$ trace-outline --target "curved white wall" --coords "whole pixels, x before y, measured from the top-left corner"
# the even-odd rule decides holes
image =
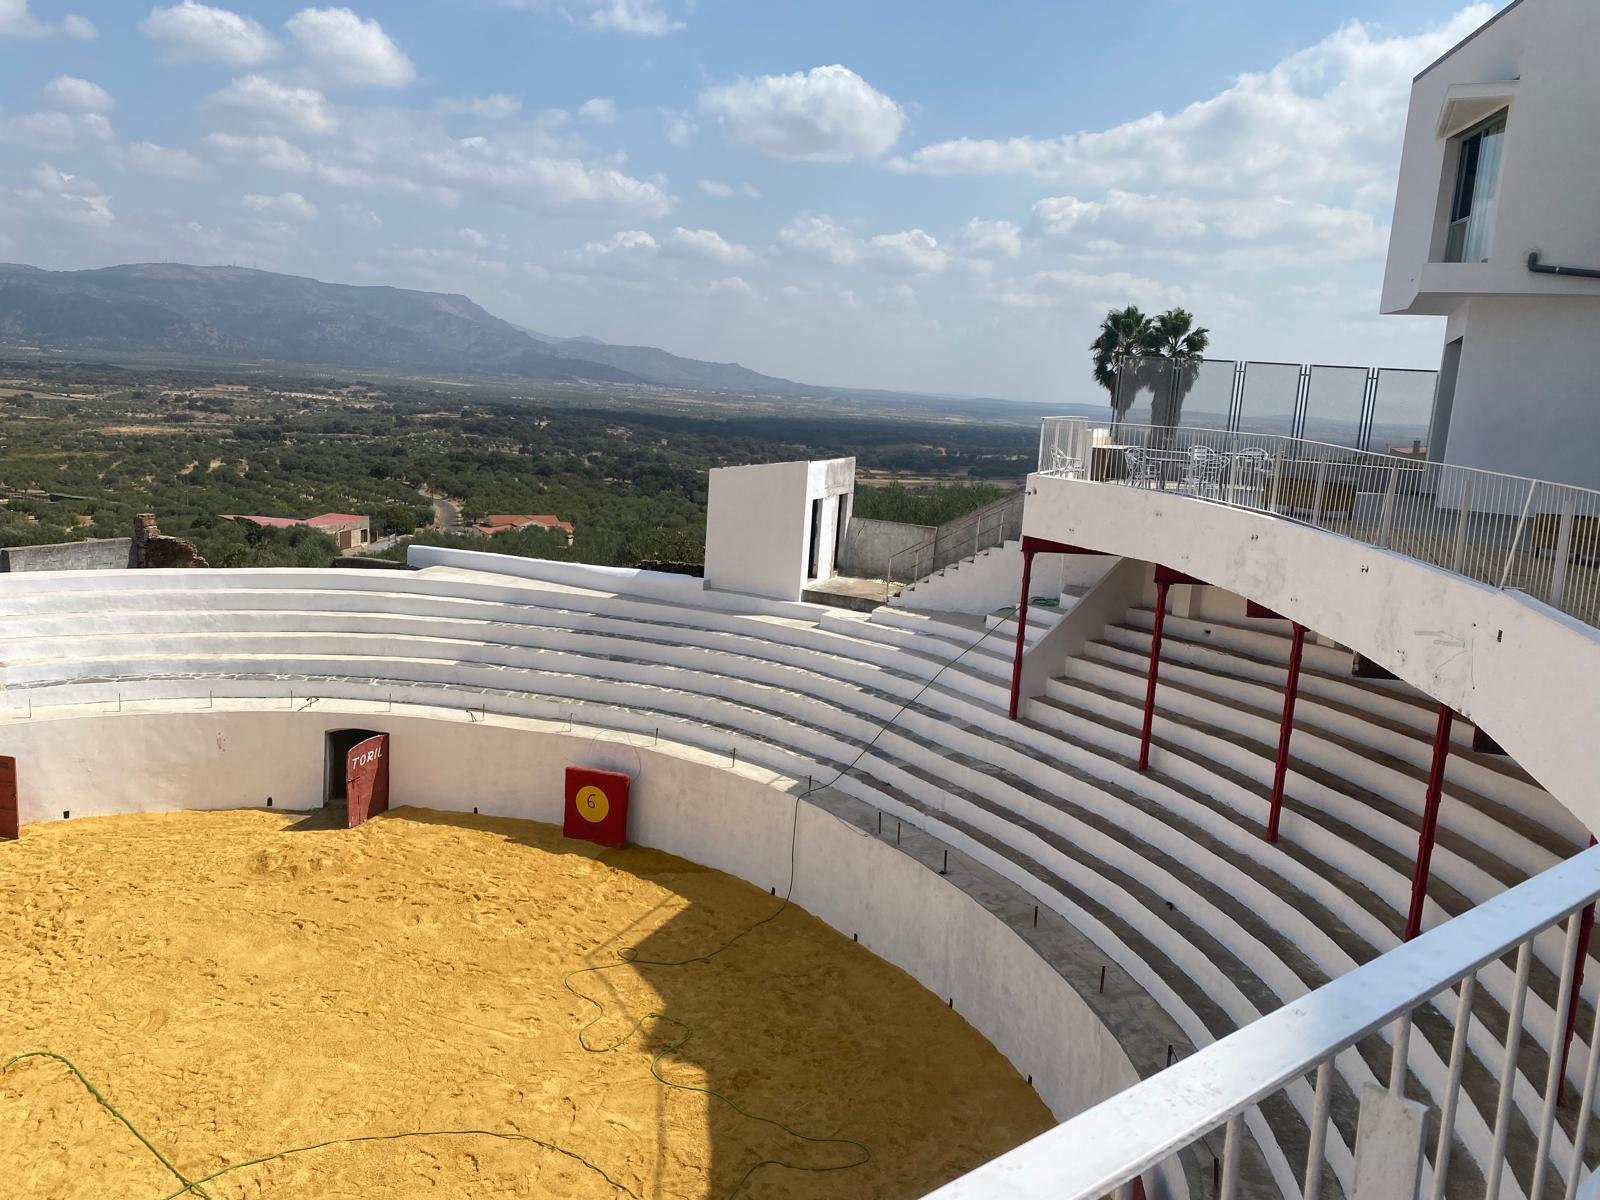
[[[1592,735],[1593,714],[1600,699],[1600,632],[1516,591],[1502,591],[1366,544],[1281,518],[1168,493],[1033,475],[1025,515],[1025,533],[1165,565],[1251,599],[1351,647],[1479,725],[1591,830],[1600,830],[1600,740]]]
[[[633,776],[630,839],[783,893],[789,881],[790,829],[796,829],[793,902],[907,972],[963,1015],[1026,1076],[1059,1120],[1079,1112],[1138,1081],[1128,1057],[1079,995],[1012,930],[961,890],[911,858],[812,804],[801,804],[796,826],[792,780],[761,769],[735,768],[685,746],[635,746],[583,732],[552,732],[531,722],[492,716],[478,723],[323,701],[311,709],[128,712],[12,720],[0,726],[0,753],[18,757],[23,823],[126,812],[263,806],[271,795],[275,809],[320,807],[324,784],[324,734],[331,729],[364,728],[392,734],[391,803],[560,823],[565,766],[583,765],[623,771]]]

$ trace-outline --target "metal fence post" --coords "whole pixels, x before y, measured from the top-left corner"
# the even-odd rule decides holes
[[[1464,478],[1460,495],[1455,537],[1455,542],[1450,570],[1454,573],[1463,574],[1473,489],[1473,478],[1468,473]]]
[[[1326,453],[1319,460],[1312,505],[1311,522],[1313,526],[1320,527],[1325,487],[1329,463]]]
[[[1273,458],[1272,470],[1270,484],[1270,502],[1262,506],[1276,515],[1281,498],[1281,482],[1283,461],[1288,449],[1284,446]]]
[[[1573,529],[1575,519],[1576,495],[1571,489],[1563,489],[1559,515],[1559,526],[1550,586],[1547,602],[1558,609],[1562,606],[1566,587]]]
[[[1382,507],[1378,537],[1374,544],[1379,548],[1388,548],[1393,520],[1393,514],[1398,482],[1399,467],[1395,465],[1389,468],[1389,475]]]

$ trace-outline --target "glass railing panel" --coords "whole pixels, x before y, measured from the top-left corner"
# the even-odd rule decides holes
[[[1302,367],[1297,364],[1262,362],[1247,362],[1245,369],[1239,421],[1241,431],[1292,435]]]
[[[1303,436],[1311,440],[1354,447],[1360,444],[1369,370],[1359,367],[1313,366],[1310,373]]]

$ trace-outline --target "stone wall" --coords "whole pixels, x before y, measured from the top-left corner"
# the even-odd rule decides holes
[[[837,561],[838,572],[843,575],[865,578],[883,578],[892,555],[931,542],[937,533],[937,527],[916,525],[852,516]],[[908,554],[896,566],[902,572],[910,567],[912,558]]]
[[[132,566],[133,544],[132,538],[114,538],[45,545],[12,547],[0,550],[0,572],[91,570],[124,569]]]

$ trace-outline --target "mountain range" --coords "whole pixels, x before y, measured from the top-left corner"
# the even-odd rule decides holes
[[[265,362],[359,370],[389,369],[437,374],[640,385],[785,396],[826,396],[837,391],[767,376],[733,363],[702,362],[652,347],[609,344],[590,337],[553,338],[497,318],[465,296],[378,286],[352,286],[238,267],[142,264],[63,272],[0,263],[0,351],[55,351],[100,356],[127,354],[222,360],[235,364]]]

